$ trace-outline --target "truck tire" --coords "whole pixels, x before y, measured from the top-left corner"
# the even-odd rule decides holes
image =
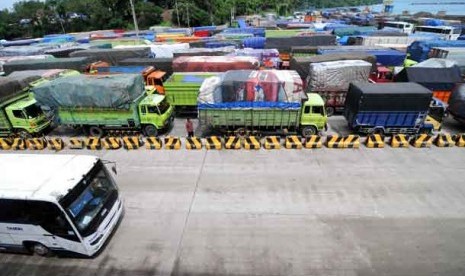
[[[318,132],[317,128],[314,126],[307,126],[303,128],[302,127],[301,133],[302,131],[302,136],[306,138],[311,136],[312,135],[316,135]]]
[[[324,109],[326,109],[326,115],[329,117],[333,116],[335,112],[335,108],[330,106],[328,106]]]
[[[19,130],[17,133],[19,137],[23,139],[32,138],[32,135],[28,132],[25,130]]]
[[[102,137],[104,133],[103,129],[102,129],[99,127],[95,126],[91,126],[90,128],[89,126],[89,135],[93,137],[101,138]]]
[[[383,128],[375,128],[372,133],[373,134],[377,134],[383,136],[384,136],[385,132]]]
[[[49,248],[46,246],[40,243],[34,243],[31,248],[31,252],[32,250],[33,254],[38,255],[43,257],[50,256],[51,252]]]
[[[419,134],[431,134],[431,130],[430,129],[422,128],[421,130],[420,128]]]
[[[144,132],[145,136],[156,136],[158,135],[158,131],[156,127],[152,125],[146,125],[144,128]]]

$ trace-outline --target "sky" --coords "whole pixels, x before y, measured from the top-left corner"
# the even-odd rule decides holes
[[[10,9],[11,7],[12,9],[13,5],[15,2],[19,2],[21,0],[0,0],[0,10],[2,10],[6,8]]]
[[[22,0],[0,0],[0,10],[6,9],[4,8],[10,9],[12,8],[14,3],[19,2]]]

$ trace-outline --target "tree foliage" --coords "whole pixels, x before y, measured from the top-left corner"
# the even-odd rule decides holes
[[[127,28],[133,28],[133,22],[129,0],[24,0],[14,4],[12,11],[6,10],[0,11],[0,39],[6,39],[34,37],[39,37],[47,34],[69,32],[89,31],[102,29]],[[295,10],[303,10],[313,7],[320,8],[324,7],[349,6],[380,3],[382,0],[133,0],[138,21],[139,28],[144,29],[162,22],[161,14],[167,9],[172,9],[172,22],[178,26],[178,17],[181,26],[217,25],[228,22],[232,13],[236,15],[259,14],[268,11],[274,11],[281,15],[288,15]]]

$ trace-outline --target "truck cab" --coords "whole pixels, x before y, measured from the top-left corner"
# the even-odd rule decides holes
[[[25,98],[17,101],[7,106],[5,109],[6,114],[12,126],[20,136],[25,137],[40,133],[50,125],[50,120],[47,119],[45,115],[36,101],[33,97],[29,96]]]
[[[307,137],[311,135],[315,135],[321,130],[326,128],[327,124],[327,117],[324,104],[324,101],[320,95],[315,93],[307,93],[307,100],[304,101],[302,105],[301,120],[301,128],[302,136]]]
[[[165,94],[165,90],[163,84],[166,79],[166,72],[157,70],[157,71],[152,72],[145,77],[146,83],[147,86],[155,88],[158,94],[164,95]]]
[[[152,94],[146,96],[139,104],[140,121],[143,126],[144,133],[148,136],[156,136],[159,129],[163,129],[169,127],[174,119],[173,114],[174,107],[167,102],[166,97],[161,95],[156,94]]]
[[[375,83],[380,83],[393,82],[393,71],[387,67],[383,66],[378,66],[376,72],[373,72],[370,77],[370,80]]]

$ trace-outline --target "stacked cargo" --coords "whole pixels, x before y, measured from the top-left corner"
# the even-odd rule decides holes
[[[432,41],[418,41],[414,42],[408,47],[407,51],[410,56],[409,58],[418,62],[421,62],[428,59],[431,51],[431,49],[438,47],[459,48],[465,48],[465,41],[443,40],[434,40]]]
[[[465,124],[465,84],[458,84],[454,89],[449,100],[448,110],[449,112],[454,118],[455,119],[463,124]]]
[[[208,79],[201,86],[199,96],[199,109],[220,108],[232,108],[265,107],[290,108],[300,107],[300,102],[305,96],[302,85],[301,79],[295,71],[288,71],[266,70],[259,71],[249,70],[236,70],[234,71],[229,71],[219,76]]]
[[[234,56],[225,57],[223,56],[195,56],[191,57],[187,56],[183,56],[173,59],[173,72],[225,72],[229,70],[258,69],[260,65],[260,61],[256,57]]]
[[[320,48],[318,53],[323,55],[328,54],[339,54],[346,53],[359,54],[372,55],[376,57],[378,63],[385,66],[402,66],[406,57],[405,53],[387,48],[371,48],[371,46],[366,48],[363,46],[354,46],[359,48],[349,48],[343,47],[331,49]]]
[[[186,56],[221,56],[229,54],[234,52],[235,48],[236,47],[229,46],[231,47],[211,48],[195,48],[181,49],[173,51],[173,57]]]
[[[80,71],[80,72],[84,71],[89,61],[87,57],[77,57],[73,58],[53,58],[45,59],[23,60],[12,61],[3,65],[3,69],[6,74],[9,74],[15,71],[30,70],[58,69],[66,69]]]
[[[171,75],[173,71],[172,65],[173,59],[171,58],[126,58],[128,59],[119,60],[118,65],[125,66],[153,66],[156,70],[160,70],[166,72],[167,76]]]
[[[37,86],[33,90],[36,100],[44,106],[55,107],[70,107],[74,108],[79,107],[104,108],[127,109],[132,101],[144,94],[144,83],[141,75],[131,74],[124,75],[88,76],[83,75],[70,77],[62,78]]]
[[[238,49],[231,53],[226,56],[246,56],[253,57],[257,58],[260,62],[260,66],[269,69],[277,69],[280,67],[281,61],[279,57],[279,53],[277,49],[257,49],[246,48],[242,49]]]
[[[307,79],[309,72],[310,65],[313,63],[328,62],[334,61],[353,60],[363,60],[372,64],[372,70],[376,70],[376,57],[371,55],[356,53],[346,53],[342,54],[335,54],[319,55],[304,57],[299,56],[295,57],[293,56],[290,62],[290,69],[297,71],[300,76],[303,80]]]
[[[461,72],[459,67],[453,61],[441,59],[435,59],[433,58],[404,69],[394,77],[395,82],[415,82],[420,84],[433,91],[433,96],[445,103],[448,103],[452,90],[457,83],[462,82]]]
[[[346,94],[350,83],[355,82],[368,82],[372,67],[372,64],[361,60],[347,60],[343,61],[338,61],[315,63],[311,63],[309,69],[309,74],[307,78],[307,91],[316,92],[322,96],[325,100],[326,109],[328,116],[332,115],[338,110],[342,109],[344,106]]]
[[[91,49],[87,50],[77,51],[70,53],[70,57],[87,57],[89,60],[89,62],[104,61],[109,63],[112,65],[116,65],[122,60],[129,58],[146,58],[151,56],[151,50],[149,46],[143,46],[145,47],[135,48],[109,49]]]

